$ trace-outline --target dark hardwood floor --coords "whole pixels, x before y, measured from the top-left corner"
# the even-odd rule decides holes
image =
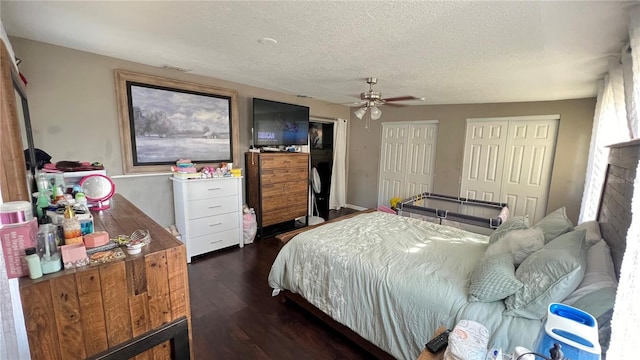
[[[291,302],[282,303],[279,297],[272,297],[267,280],[272,263],[282,245],[274,236],[257,240],[241,249],[237,247],[211,253],[194,259],[188,267],[189,274],[194,354],[197,359],[370,359],[369,354]],[[329,213],[328,219],[355,211],[348,209]]]

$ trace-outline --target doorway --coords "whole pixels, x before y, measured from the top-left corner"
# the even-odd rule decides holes
[[[329,207],[329,195],[331,180],[333,162],[334,122],[321,122],[311,120],[309,126],[309,141],[311,160],[311,167],[317,169],[321,184],[321,191],[315,195],[319,216],[325,219],[328,219]]]

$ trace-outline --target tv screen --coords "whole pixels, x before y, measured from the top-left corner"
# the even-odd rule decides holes
[[[253,118],[254,146],[304,145],[308,144],[309,108],[305,106],[290,104],[255,98],[253,100]]]

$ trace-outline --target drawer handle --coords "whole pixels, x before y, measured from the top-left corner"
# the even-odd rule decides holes
[[[220,240],[214,241],[210,241],[210,244],[213,244],[218,243],[223,241],[221,238]]]
[[[220,205],[216,205],[215,206],[211,206],[207,207],[210,209],[219,208],[222,206]]]
[[[217,223],[208,225],[211,227],[215,226],[222,225],[222,222]]]
[[[209,188],[208,190],[212,191],[214,190],[218,190],[222,189],[219,187],[215,187],[217,188]]]

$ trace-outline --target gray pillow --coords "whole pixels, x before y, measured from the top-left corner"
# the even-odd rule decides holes
[[[504,222],[490,235],[489,240],[489,244],[495,243],[507,233],[513,230],[520,230],[529,228],[529,224],[528,217],[517,216],[508,219]]]
[[[531,229],[513,230],[507,233],[494,243],[489,245],[485,253],[485,256],[490,256],[502,253],[512,253],[514,265],[518,266],[529,256],[544,247],[544,236],[542,230],[538,228],[529,228]]]
[[[545,243],[547,243],[559,236],[563,234],[573,230],[573,225],[571,221],[567,218],[566,213],[566,208],[562,207],[547,215],[542,219],[536,223],[533,227],[542,229],[545,237]]]
[[[490,302],[504,299],[508,296],[513,294],[524,285],[515,277],[515,268],[513,262],[511,253],[504,253],[492,256],[485,256],[481,261],[472,274],[469,291],[469,301]]]
[[[544,248],[530,256],[519,266],[516,272],[516,278],[525,285],[505,300],[506,309],[505,314],[533,319],[540,319],[546,315],[548,305],[553,302],[560,302],[578,287],[583,278],[586,267],[586,257],[585,230],[579,230],[563,234],[544,246]]]
[[[588,221],[582,223],[575,227],[575,230],[579,230],[584,229],[586,230],[585,240],[588,246],[592,246],[598,242],[602,239],[602,235],[601,235],[599,223],[596,221]]]
[[[616,288],[606,287],[605,288],[601,288],[586,294],[576,300],[572,306],[588,313],[597,318],[613,308],[614,306],[616,294]]]

